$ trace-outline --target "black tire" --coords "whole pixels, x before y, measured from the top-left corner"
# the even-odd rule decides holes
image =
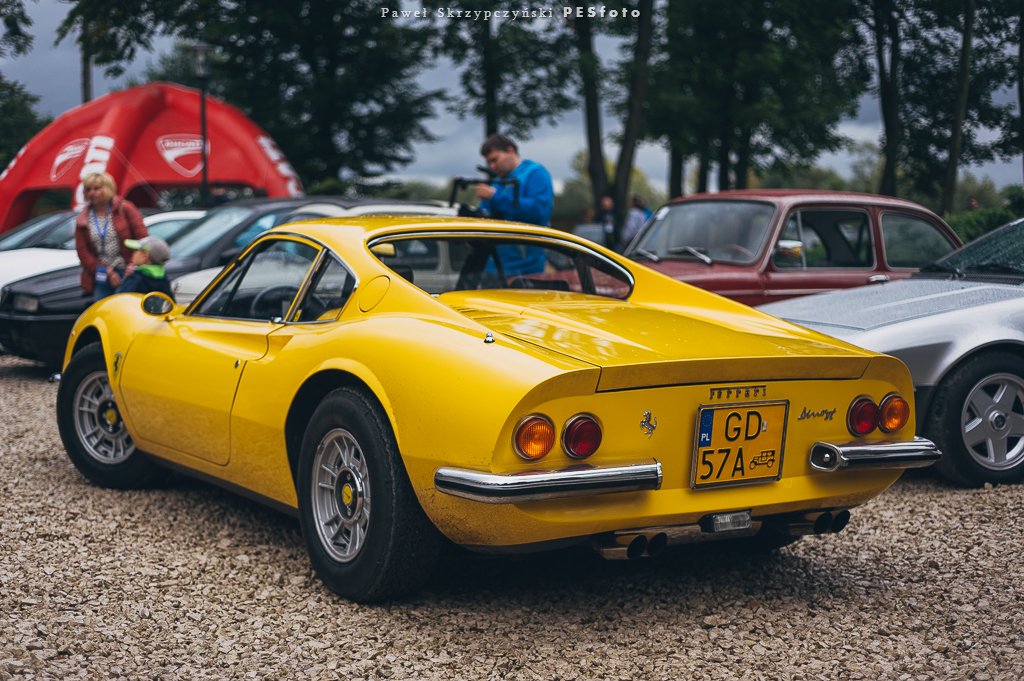
[[[950,373],[936,389],[924,432],[942,450],[942,457],[934,467],[940,475],[960,485],[979,486],[985,483],[1002,484],[1019,482],[1024,476],[1024,359],[1006,352],[990,352],[972,358]]]
[[[66,451],[73,464],[88,480],[103,487],[129,489],[150,487],[166,476],[167,470],[154,463],[147,455],[136,448],[124,425],[110,389],[102,347],[98,342],[83,348],[73,356],[61,378],[57,396],[57,418],[60,435]]]
[[[430,578],[443,540],[421,508],[408,479],[391,427],[376,400],[359,390],[340,387],[326,396],[311,417],[303,438],[298,471],[298,496],[301,528],[313,567],[330,590],[357,603],[389,600],[412,593]]]

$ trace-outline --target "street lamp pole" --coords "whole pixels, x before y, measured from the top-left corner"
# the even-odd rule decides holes
[[[202,40],[193,45],[195,56],[195,73],[200,85],[200,125],[201,147],[201,170],[200,203],[203,208],[207,207],[209,202],[209,192],[207,158],[207,121],[206,110],[207,88],[209,77],[208,64],[207,60],[210,49],[209,45]]]

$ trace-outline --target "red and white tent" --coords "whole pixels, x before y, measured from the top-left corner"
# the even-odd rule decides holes
[[[83,206],[82,179],[91,172],[108,172],[115,178],[119,193],[141,207],[154,206],[159,190],[198,187],[201,182],[200,91],[167,83],[153,83],[112,93],[67,111],[30,140],[0,175],[0,233],[28,219],[41,195],[54,190],[70,190],[72,207]],[[209,185],[247,186],[270,197],[302,195],[299,177],[270,136],[236,108],[207,96],[207,174]]]

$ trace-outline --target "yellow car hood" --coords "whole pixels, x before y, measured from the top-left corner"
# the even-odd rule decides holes
[[[461,296],[447,301],[454,309],[490,330],[601,367],[598,391],[667,385],[764,381],[808,378],[851,379],[862,376],[873,354],[834,343],[826,337],[802,330],[752,310],[700,309],[700,315],[664,310],[606,298],[589,297],[585,300],[527,294],[537,300],[515,300],[515,294],[496,296]]]

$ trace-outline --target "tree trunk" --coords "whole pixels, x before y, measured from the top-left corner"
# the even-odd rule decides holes
[[[480,40],[480,47],[483,65],[484,91],[485,137],[499,132],[499,124],[497,94],[500,82],[500,65],[496,63],[495,52],[495,37],[492,33],[491,21],[478,21]]]
[[[576,39],[584,102],[584,112],[588,150],[587,167],[592,189],[592,206],[596,215],[601,213],[601,198],[608,192],[608,179],[602,145],[600,102],[598,83],[598,59],[594,52],[591,21],[584,11],[584,16],[574,18],[573,28]],[[577,1],[576,6],[585,6]]]
[[[949,153],[941,197],[941,214],[946,217],[952,210],[956,185],[958,168],[963,138],[963,124],[966,114],[970,76],[973,60],[973,41],[975,14],[975,0],[964,0],[964,18],[956,87],[956,96],[951,124],[951,132]]]
[[[734,167],[735,171],[735,181],[734,185],[736,189],[744,189],[748,188],[748,178],[750,165],[751,149],[751,133],[747,130],[741,130],[739,142],[739,148],[736,155],[737,159]]]
[[[675,144],[670,144],[669,163],[669,198],[674,198],[684,195],[685,171],[686,166],[685,161],[685,157],[681,149]]]
[[[648,74],[648,64],[650,53],[653,22],[653,0],[639,0],[638,7],[640,14],[638,21],[636,42],[634,47],[626,116],[619,155],[615,170],[614,195],[616,217],[616,244],[626,214],[630,180],[641,123],[642,110],[646,97]]]
[[[696,193],[705,193],[708,189],[710,158],[710,149],[705,141],[701,150],[699,158],[699,163],[697,181]]]
[[[92,55],[86,35],[86,31],[83,27],[80,46],[81,60],[81,69],[80,78],[82,103],[90,102],[93,97],[92,92]]]
[[[1018,111],[1019,115],[1018,124],[1024,130],[1024,0],[1022,0],[1017,18],[1018,26],[1018,57],[1016,65],[1018,106]],[[1022,154],[1022,177],[1024,177],[1024,154]]]
[[[872,6],[879,95],[883,125],[883,170],[878,193],[893,196],[897,195],[897,167],[902,139],[902,129],[899,113],[900,38],[899,33],[899,22],[892,0],[873,0]]]

